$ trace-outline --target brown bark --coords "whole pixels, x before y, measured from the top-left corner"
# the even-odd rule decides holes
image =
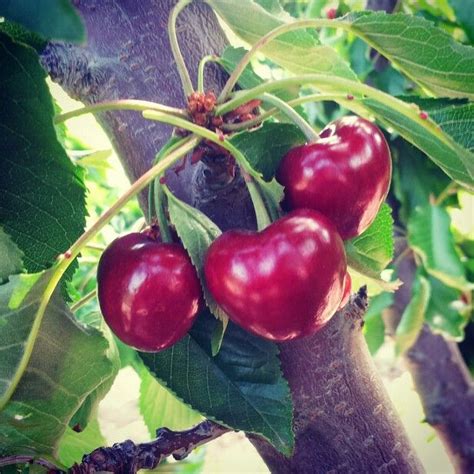
[[[285,460],[273,448],[254,440],[263,458],[274,472],[421,472],[422,468],[417,460],[379,380],[360,331],[362,308],[354,314],[338,315],[322,332],[310,339],[282,345],[281,355],[284,372],[290,382],[295,408],[296,452],[290,460]],[[43,56],[43,63],[53,77],[72,95],[86,103],[121,98],[135,98],[152,100],[175,106],[183,105],[180,83],[169,48],[165,26],[173,1],[80,0],[75,2],[85,20],[89,41],[86,47],[68,47],[58,44],[49,45]],[[197,167],[189,167],[174,180],[174,188],[182,198],[202,209],[222,228],[255,226],[255,219],[246,190],[239,178],[222,189],[209,190],[206,185],[213,180],[212,163],[207,170],[201,164]],[[135,112],[110,112],[101,116],[100,121],[111,139],[132,181],[147,170],[156,152],[171,132],[168,127],[145,121]],[[204,4],[200,3],[186,10],[178,27],[181,43],[193,76],[200,56],[221,51],[224,45],[224,38],[218,27],[214,16]],[[219,77],[215,71],[208,77],[216,89],[219,85]]]

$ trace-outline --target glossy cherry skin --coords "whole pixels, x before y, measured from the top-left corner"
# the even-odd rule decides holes
[[[178,243],[162,243],[144,234],[131,233],[112,242],[104,252],[99,262],[97,279],[98,285],[98,297],[102,313],[106,322],[117,337],[125,343],[141,351],[155,352],[170,347],[187,333],[197,316],[201,297],[201,289],[197,274],[186,252]]]
[[[282,160],[277,171],[277,179],[285,188],[284,208],[291,209],[304,207],[317,210],[332,220],[344,241],[359,235],[370,226],[386,197],[390,185],[392,164],[389,147],[380,129],[372,123],[362,118],[354,116],[347,116],[330,123],[321,133],[319,139],[315,142],[296,147],[289,151]]]
[[[211,245],[206,255],[204,264],[205,276],[208,287],[217,302],[235,323],[252,333],[274,341],[286,341],[310,335],[327,323],[337,309],[343,296],[344,278],[346,274],[346,259],[343,243],[333,224],[321,214],[313,210],[299,209],[278,220],[259,233],[247,231],[229,231],[218,237]]]

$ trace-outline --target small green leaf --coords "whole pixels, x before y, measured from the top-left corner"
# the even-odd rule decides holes
[[[213,357],[211,351],[211,341],[213,330],[217,321],[208,313],[204,313],[199,316],[190,333],[170,349],[157,353],[140,353],[141,358],[152,373],[181,399],[208,418],[232,428],[263,436],[281,452],[289,456],[293,448],[294,438],[292,430],[292,407],[289,388],[281,373],[277,347],[274,343],[252,335],[230,322],[218,355]]]
[[[372,298],[370,300],[368,308],[364,317],[364,324],[363,331],[369,350],[372,355],[375,355],[382,345],[383,345],[385,337],[385,325],[382,317],[382,313],[385,309],[393,304],[394,298],[392,293],[383,292]]]
[[[350,31],[361,37],[371,46],[392,62],[414,81],[433,93],[443,97],[461,97],[474,98],[474,48],[458,43],[446,32],[434,26],[434,24],[418,16],[413,16],[400,13],[396,14],[386,14],[382,12],[371,12],[352,13],[342,18],[341,22],[350,24]]]
[[[221,234],[221,230],[203,213],[175,197],[165,185],[163,188],[168,200],[168,208],[171,222],[175,227],[179,237],[184,247],[187,251],[192,261],[198,272],[206,302],[212,313],[220,320],[225,321],[228,317],[217,304],[208,289],[205,283],[204,270],[204,261],[207,250],[213,241]]]
[[[357,80],[356,76],[345,61],[329,46],[321,45],[314,30],[307,29],[289,32],[277,37],[262,48],[262,52],[270,59],[289,71],[297,74],[319,72],[347,78]],[[230,0],[207,0],[207,2],[219,15],[232,30],[235,34],[248,43],[253,44],[270,31],[293,20],[287,13],[274,15],[275,11],[270,12],[257,3],[251,0],[241,0],[237,2]]]
[[[359,236],[351,240],[345,242],[346,253],[349,265],[361,274],[366,275],[372,278],[379,278],[381,271],[385,269],[392,259],[394,250],[393,231],[393,219],[391,215],[391,209],[387,204],[383,204],[374,221],[368,229]]]
[[[9,283],[0,286],[0,372],[0,392],[2,409],[0,413],[0,456],[20,454],[52,455],[56,453],[59,441],[63,435],[71,418],[88,396],[107,380],[115,376],[114,351],[99,331],[78,324],[67,308],[57,290],[47,306],[40,326],[35,325],[38,306],[46,283],[50,280],[47,272],[36,282],[27,294],[20,303],[15,293],[18,286],[23,284],[23,276],[11,277]],[[32,351],[25,366],[21,365],[26,351]],[[16,388],[12,394],[8,389],[13,383]]]
[[[5,233],[0,226],[0,256],[1,254],[0,263],[0,283],[6,280],[10,275],[20,273],[23,267],[22,258],[23,254],[9,236]]]
[[[254,170],[262,174],[263,178],[267,181],[271,181],[274,176],[280,162],[284,155],[294,146],[304,144],[306,141],[304,134],[298,127],[292,124],[282,123],[271,123],[265,122],[261,127],[256,130],[243,132],[235,135],[230,138],[230,142],[243,153],[247,160]]]
[[[85,192],[82,169],[73,164],[58,141],[53,124],[54,108],[45,80],[46,72],[41,68],[36,51],[14,42],[0,32],[0,127],[1,131],[0,150],[1,171],[0,176],[0,224],[24,254],[23,262],[27,271],[34,273],[46,268],[82,234],[85,224]],[[68,274],[72,275],[73,267]]]
[[[95,419],[88,424],[87,428],[80,432],[74,432],[71,428],[67,428],[59,443],[57,456],[60,462],[65,466],[70,467],[75,463],[80,463],[84,455],[89,453],[98,448],[107,445],[107,442],[101,433],[98,421]]]
[[[465,277],[465,271],[459,256],[456,251],[454,244],[453,236],[450,230],[451,220],[446,210],[442,207],[431,205],[418,208],[413,212],[408,222],[408,241],[410,246],[421,258],[426,271],[431,275],[437,278],[445,284],[462,291],[467,289],[469,285]]]
[[[139,405],[140,412],[148,429],[151,438],[155,438],[157,428],[166,427],[172,430],[185,430],[202,421],[202,416],[178,399],[166,388],[159,383],[157,381],[145,366],[142,364],[139,373],[141,379]]]
[[[426,313],[426,321],[433,331],[441,333],[446,337],[461,342],[464,338],[464,327],[469,323],[469,311],[465,304],[462,303],[460,291],[445,285],[439,279],[429,276],[429,281],[432,289],[431,296]]]
[[[80,17],[71,4],[69,0],[25,0],[21,1],[6,1],[0,3],[0,15],[12,21],[19,23],[28,29],[40,35],[46,39],[61,40],[73,42],[82,42],[85,38],[85,31],[83,23]]]
[[[430,285],[428,280],[419,273],[412,287],[412,297],[410,302],[405,309],[400,322],[397,328],[395,336],[396,353],[399,355],[409,350],[416,341],[424,323],[426,312],[430,298],[431,290]]]

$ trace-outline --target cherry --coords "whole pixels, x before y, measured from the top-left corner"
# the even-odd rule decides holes
[[[342,238],[347,239],[360,235],[373,221],[388,192],[391,178],[391,159],[389,147],[380,129],[372,123],[360,117],[346,116],[331,123],[321,132],[318,141],[293,148],[283,157],[277,172],[277,179],[285,188],[285,197],[283,206],[289,209],[305,207],[317,210],[333,221]]]
[[[310,335],[326,324],[340,304],[343,294],[346,271],[346,261],[343,243],[333,224],[320,213],[309,209],[299,209],[278,220],[259,233],[235,230],[224,233],[211,244],[205,257],[204,268],[207,285],[214,298],[234,322],[250,332],[274,341],[285,341]]]
[[[159,351],[171,346],[187,333],[198,313],[201,296],[201,289],[197,274],[186,252],[178,243],[162,243],[146,234],[132,233],[112,241],[101,257],[98,267],[98,297],[102,313],[106,322],[117,337],[125,343],[139,350],[152,352]]]
[[[342,299],[338,308],[338,309],[342,309],[348,302],[350,297],[351,291],[352,282],[350,274],[347,272],[345,276],[344,282],[343,293]]]

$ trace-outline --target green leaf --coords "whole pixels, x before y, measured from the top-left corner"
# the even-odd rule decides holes
[[[342,18],[341,22],[350,24],[349,30],[361,37],[371,46],[392,62],[414,81],[436,95],[443,97],[461,97],[474,98],[474,49],[456,42],[448,33],[436,27],[430,22],[418,16],[405,15],[401,13],[388,15],[382,12],[360,12],[350,14]]]
[[[203,290],[205,301],[214,316],[223,321],[227,321],[228,317],[217,304],[209,291],[205,282],[204,271],[204,261],[207,250],[213,241],[221,234],[221,230],[204,214],[200,211],[185,203],[173,195],[165,185],[163,188],[168,200],[168,208],[171,222],[175,227],[179,237],[184,247],[187,251],[193,263],[197,270]]]
[[[406,140],[421,150],[450,177],[470,189],[474,189],[474,154],[457,143],[454,138],[444,132],[434,120],[419,120],[417,104],[406,104],[401,101],[396,105],[390,106],[385,102],[371,98],[361,100],[362,105],[387,127],[396,131]],[[472,109],[469,109],[469,117],[465,120],[466,126],[472,119]]]
[[[62,40],[73,42],[82,42],[85,38],[85,31],[83,23],[80,17],[71,4],[69,0],[25,0],[21,1],[4,1],[0,3],[0,15],[10,20],[18,23],[47,39]]]
[[[98,448],[107,445],[107,442],[101,433],[98,421],[95,419],[88,424],[87,428],[78,433],[68,427],[65,432],[59,443],[57,456],[60,462],[65,466],[70,467],[75,463],[80,463],[84,455],[89,453]]]
[[[157,428],[166,427],[172,430],[185,430],[202,421],[202,416],[178,399],[167,389],[161,385],[157,381],[144,365],[138,372],[141,378],[139,406],[140,412],[148,429],[151,438],[155,438]]]
[[[469,285],[465,277],[465,271],[459,256],[455,249],[453,236],[450,230],[451,220],[446,210],[440,206],[426,205],[428,206],[418,208],[413,212],[408,222],[408,241],[410,246],[422,259],[424,267],[429,274],[437,278],[445,284],[462,291],[467,289]]]
[[[20,454],[54,455],[70,419],[89,395],[108,379],[115,376],[115,363],[111,360],[113,353],[108,342],[99,331],[79,325],[68,310],[57,290],[47,306],[41,325],[35,325],[38,305],[50,276],[46,272],[33,285],[22,276],[13,276],[7,284],[0,286],[0,390],[2,410],[0,414],[0,456]],[[16,387],[12,395],[6,390],[17,382]],[[24,358],[26,351],[32,351],[28,360]],[[25,297],[25,287],[30,289]],[[26,360],[26,367],[19,364]]]
[[[0,256],[1,254],[0,263],[0,284],[13,274],[20,273],[23,267],[22,258],[23,254],[9,236],[5,233],[0,226]]]
[[[383,345],[385,337],[385,325],[382,317],[382,313],[385,309],[393,304],[394,298],[392,293],[384,292],[370,299],[369,305],[364,318],[364,322],[363,331],[369,350],[372,355],[375,355],[382,345]]]
[[[405,222],[416,207],[425,206],[430,202],[430,196],[437,196],[452,182],[449,177],[430,161],[426,159],[425,155],[419,150],[402,139],[398,139],[395,144],[397,152],[395,156],[395,162],[393,178],[394,186],[396,195],[401,204],[400,217]]]
[[[0,224],[24,254],[24,264],[27,272],[36,272],[49,267],[59,254],[65,252],[83,231],[85,224],[85,190],[82,170],[71,163],[66,153],[57,140],[56,133],[52,123],[54,110],[50,94],[45,81],[45,73],[39,63],[37,54],[30,48],[15,43],[0,32],[0,128],[1,132],[0,149],[0,161],[2,169],[0,173]]]
[[[422,98],[411,96],[398,96],[397,98],[407,102],[416,104],[422,110],[428,113],[431,119],[439,125],[443,131],[462,147],[471,152],[474,152],[474,104],[464,99],[444,99]]]
[[[270,59],[284,68],[296,74],[307,73],[325,73],[356,80],[356,76],[345,61],[329,46],[321,45],[314,31],[308,30],[297,30],[281,35],[270,42],[262,48],[262,52]],[[288,14],[280,14],[274,15],[252,0],[241,0],[237,2],[230,0],[205,0],[213,8],[238,37],[253,45],[264,35],[274,29],[293,20]]]
[[[6,33],[8,35],[17,42],[22,43],[29,46],[33,48],[38,52],[41,52],[47,44],[47,41],[35,33],[32,32],[17,23],[6,20],[2,22],[0,20],[0,32]]]
[[[464,327],[469,323],[469,311],[461,300],[461,292],[444,284],[438,279],[430,276],[428,279],[432,289],[431,296],[427,310],[425,319],[433,331],[441,333],[446,337],[461,342],[464,338]]]
[[[387,204],[383,204],[374,221],[368,229],[359,236],[351,240],[345,242],[346,253],[349,267],[350,266],[360,273],[368,276],[372,278],[378,278],[382,270],[384,270],[393,258],[394,247],[393,234],[393,219],[391,215],[391,209]]]
[[[261,127],[253,131],[242,132],[231,137],[230,142],[242,152],[253,169],[262,174],[263,178],[267,181],[271,181],[274,176],[280,162],[284,155],[294,146],[304,144],[306,141],[304,134],[298,127],[292,124],[282,123],[273,123],[265,122]]]
[[[213,358],[211,351],[211,338],[217,320],[205,313],[200,315],[190,333],[173,347],[165,351],[157,353],[141,353],[140,356],[154,375],[181,399],[205,416],[229,427],[263,436],[281,452],[289,456],[293,448],[294,438],[292,430],[292,405],[288,385],[281,373],[277,347],[274,343],[252,335],[230,322],[227,329],[219,354]]]
[[[465,0],[448,0],[455,14],[458,21],[462,26],[471,43],[474,43],[474,10],[471,5],[467,5]]]
[[[412,288],[412,297],[410,302],[405,309],[395,334],[395,347],[397,356],[409,350],[416,341],[421,330],[425,319],[425,315],[429,302],[431,291],[430,285],[428,280],[420,274],[418,274]]]

